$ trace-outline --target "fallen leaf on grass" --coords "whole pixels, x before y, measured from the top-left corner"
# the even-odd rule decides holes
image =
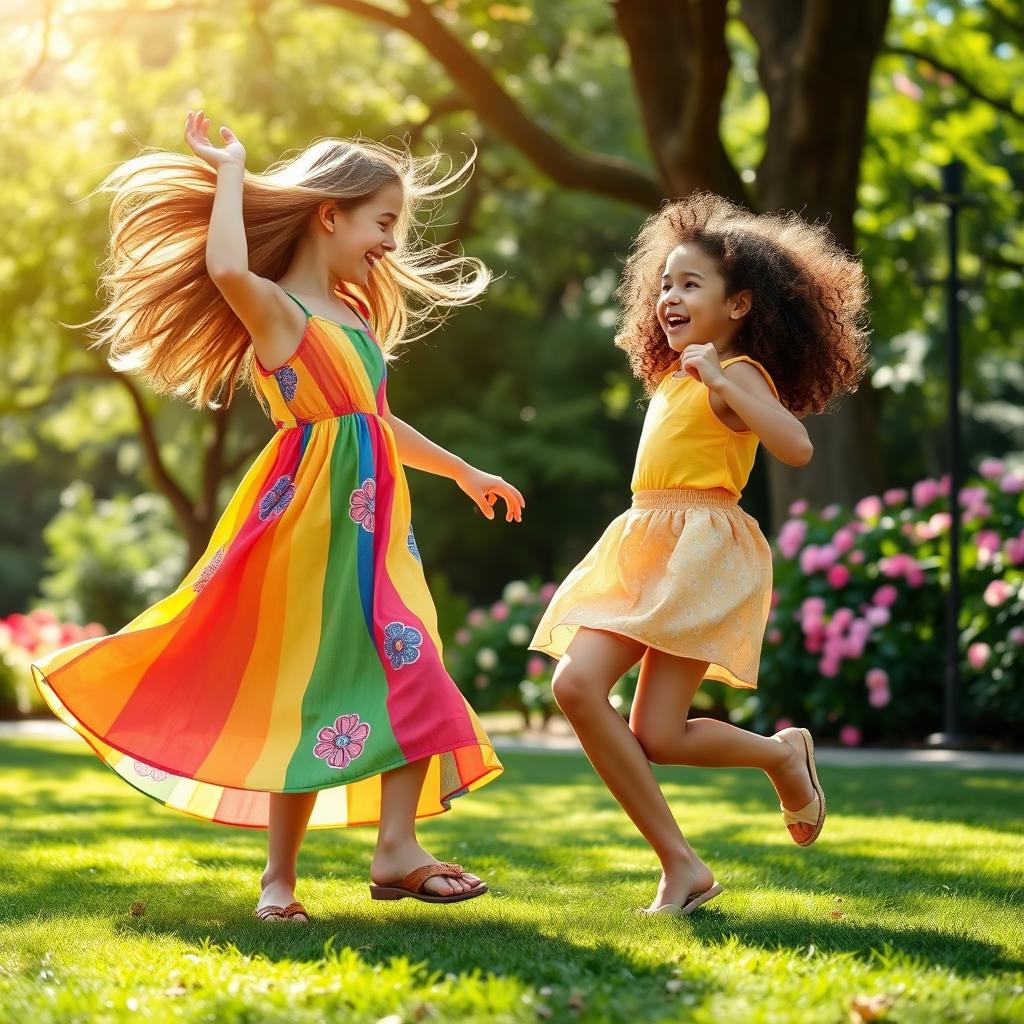
[[[864,995],[857,995],[852,999],[849,1010],[849,1018],[852,1024],[868,1024],[875,1021],[883,1020],[888,1010],[895,1001],[893,996],[885,994],[872,996]]]
[[[146,910],[146,903],[137,900],[130,903],[129,912],[131,916],[136,917],[142,916]]]

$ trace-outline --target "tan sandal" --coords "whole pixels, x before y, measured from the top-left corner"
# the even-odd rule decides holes
[[[371,897],[376,900],[396,900],[408,897],[424,902],[433,903],[454,903],[477,897],[489,891],[487,885],[482,881],[471,889],[445,896],[432,893],[423,888],[429,878],[439,876],[461,878],[466,874],[461,865],[439,862],[423,866],[412,871],[401,880],[385,884],[369,883]]]
[[[819,782],[814,757],[814,744],[810,733],[807,729],[787,728],[776,734],[781,739],[804,756],[815,796],[801,809],[793,811],[787,809],[780,803],[784,822],[794,842],[801,846],[809,846],[816,841],[822,830],[825,818],[825,797]],[[791,826],[800,825],[812,825],[813,831],[809,838],[802,840],[797,839]]]
[[[665,904],[656,909],[642,908],[639,912],[646,915],[687,916],[722,892],[724,888],[716,882],[710,887],[701,893],[690,896],[683,905]]]
[[[257,909],[254,916],[261,921],[295,921],[302,924],[309,924],[309,916],[301,902],[295,901],[284,907],[277,905],[270,905]],[[300,915],[305,919],[300,921]]]

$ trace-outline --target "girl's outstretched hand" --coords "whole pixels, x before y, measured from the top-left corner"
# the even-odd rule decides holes
[[[690,376],[698,380],[710,388],[720,379],[724,377],[718,353],[714,345],[710,343],[688,345],[683,351],[680,358],[680,370],[675,372],[673,376],[679,378]]]
[[[521,493],[513,486],[500,477],[469,467],[466,473],[456,478],[458,485],[473,500],[488,519],[494,519],[493,507],[499,497],[506,502],[506,522],[521,522],[525,501]]]
[[[185,130],[185,141],[195,154],[216,169],[230,163],[235,163],[244,168],[246,156],[244,147],[233,133],[225,126],[221,126],[220,133],[225,143],[223,148],[216,147],[208,140],[208,130],[211,122],[201,110],[195,113],[189,111],[186,119]]]

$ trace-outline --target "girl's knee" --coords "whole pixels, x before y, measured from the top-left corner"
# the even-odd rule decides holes
[[[684,740],[685,729],[674,727],[668,730],[663,723],[637,721],[630,723],[630,727],[648,760],[655,764],[678,764],[681,746]]]
[[[576,712],[585,708],[592,701],[592,695],[589,691],[586,680],[581,672],[570,665],[559,665],[556,669],[552,682],[552,692],[555,700],[560,709],[570,718]]]

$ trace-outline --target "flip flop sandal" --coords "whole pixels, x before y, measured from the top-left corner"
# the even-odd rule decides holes
[[[461,878],[466,874],[460,865],[441,862],[423,866],[411,872],[401,880],[386,884],[369,883],[371,898],[377,900],[396,900],[408,897],[427,903],[454,903],[477,897],[489,891],[487,885],[481,882],[472,889],[444,896],[435,894],[424,889],[424,885],[429,878],[438,876]]]
[[[656,909],[641,908],[639,913],[651,916],[659,915],[672,916],[687,916],[721,893],[724,888],[717,882],[700,894],[691,895],[683,905],[673,904],[666,904]]]
[[[825,801],[824,794],[819,782],[814,757],[814,744],[809,730],[789,728],[777,734],[788,744],[804,754],[806,766],[816,795],[802,808],[795,811],[788,810],[780,803],[784,822],[794,842],[805,847],[814,843],[822,831],[825,818]],[[798,840],[790,827],[800,824],[813,826],[813,832],[807,839]],[[801,746],[797,747],[795,742],[791,743],[790,738],[796,739],[793,733],[798,734]]]
[[[303,924],[309,923],[309,916],[301,902],[295,901],[284,907],[276,905],[265,906],[255,911],[255,917],[261,921],[292,921]],[[299,914],[306,919],[299,920]]]

